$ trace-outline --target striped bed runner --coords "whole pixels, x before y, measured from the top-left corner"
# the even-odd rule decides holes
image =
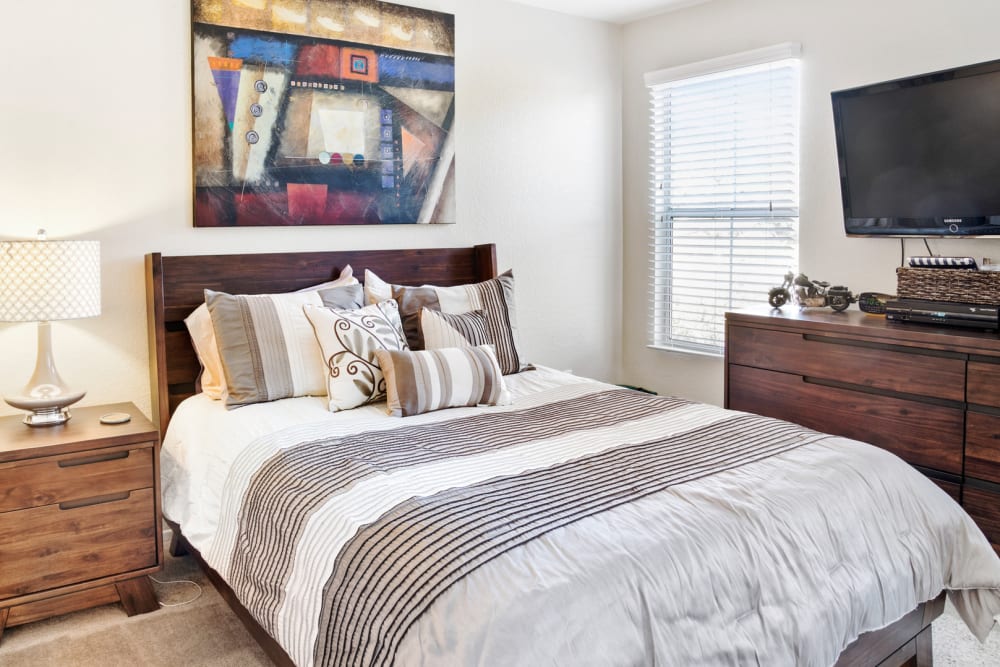
[[[679,484],[752,463],[828,436],[798,426],[757,416],[737,414],[666,437],[642,442],[616,442],[599,452],[519,474],[503,476],[406,500],[359,530],[341,550],[324,587],[313,660],[316,665],[389,665],[408,629],[443,591],[485,563],[547,532]],[[691,402],[621,390],[609,390],[520,410],[481,414],[438,423],[304,443],[275,455],[256,473],[245,495],[230,575],[232,588],[263,627],[273,634],[299,536],[312,515],[332,497],[372,476],[425,463],[475,455],[574,433],[602,429],[691,406]]]

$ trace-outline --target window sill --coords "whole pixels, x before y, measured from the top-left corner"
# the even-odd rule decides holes
[[[720,359],[724,358],[724,353],[720,353],[700,351],[687,348],[678,347],[647,344],[648,349],[681,354],[702,357]]]

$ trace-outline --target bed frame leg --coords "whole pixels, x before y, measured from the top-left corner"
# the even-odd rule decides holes
[[[171,530],[171,539],[169,547],[169,554],[174,557],[180,557],[188,555],[187,543],[182,536],[180,536],[176,530]]]
[[[916,643],[916,651],[914,667],[933,667],[933,650],[932,631],[931,627],[926,627],[923,631],[918,634],[915,639]]]

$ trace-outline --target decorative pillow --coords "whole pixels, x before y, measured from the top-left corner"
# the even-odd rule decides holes
[[[467,348],[490,343],[488,318],[481,309],[462,314],[448,314],[426,308],[422,308],[420,316],[420,327],[425,349],[437,349],[454,347]]]
[[[386,381],[388,411],[391,415],[405,417],[450,407],[511,404],[511,397],[506,388],[492,345],[482,345],[468,348],[449,348],[419,351],[399,351],[377,350],[376,355]]]
[[[310,306],[303,307],[305,314],[312,326],[321,349],[329,399],[329,409],[333,412],[350,409],[384,398],[386,394],[386,383],[376,358],[378,352],[407,350],[407,343],[402,333],[397,304],[390,300],[356,310],[340,310]]]
[[[504,374],[516,373],[528,367],[520,359],[514,301],[514,280],[512,272],[508,271],[500,276],[483,282],[452,287],[425,286],[413,287],[390,285],[390,295],[398,302],[404,331],[411,349],[417,350],[425,348],[420,331],[420,314],[424,308],[448,314],[461,314],[476,310],[483,310],[488,323],[488,342],[494,345],[498,361]],[[366,299],[380,298],[385,295],[386,283],[370,270],[365,271],[365,291]]]
[[[322,355],[311,326],[302,309],[307,304],[322,306],[323,302],[317,291],[269,295],[235,295],[205,290],[206,303],[211,317],[227,387],[225,402],[228,408],[297,396],[325,394],[326,386],[322,366]]]
[[[184,320],[192,340],[192,343],[203,370],[201,376],[201,390],[211,398],[217,400],[225,397],[227,389],[221,358],[219,353],[211,318],[206,304],[203,303]],[[347,264],[335,280],[298,290],[298,292],[304,292],[354,286],[350,293],[358,308],[362,307],[361,299],[356,297],[356,292],[360,287],[358,280],[353,277],[353,268]],[[328,301],[326,296],[324,302]]]

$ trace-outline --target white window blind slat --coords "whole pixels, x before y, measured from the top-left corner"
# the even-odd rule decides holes
[[[765,302],[768,290],[797,265],[799,202],[799,78],[797,45],[786,45],[707,62],[700,72],[698,64],[647,74],[651,102],[650,191],[650,344],[655,346],[721,355],[724,347],[724,312]]]

